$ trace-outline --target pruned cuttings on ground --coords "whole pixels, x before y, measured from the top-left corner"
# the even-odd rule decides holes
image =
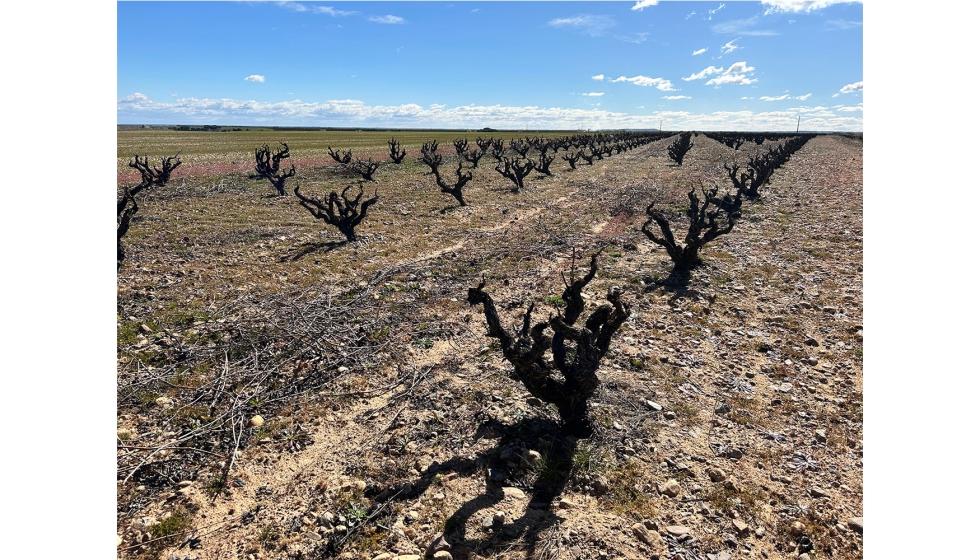
[[[398,343],[410,322],[411,305],[380,305],[369,286],[332,287],[330,292],[308,291],[275,297],[242,296],[213,311],[212,318],[196,327],[191,337],[158,339],[172,363],[153,367],[142,352],[134,354],[124,365],[119,379],[118,400],[121,409],[141,411],[177,431],[169,437],[161,433],[128,434],[120,443],[119,478],[124,483],[155,487],[208,476],[224,479],[237,472],[233,464],[238,453],[248,447],[267,442],[294,452],[309,443],[309,434],[294,424],[275,426],[263,421],[294,403],[319,396],[338,403],[353,397],[392,389],[418,375],[410,366],[405,370]],[[370,375],[384,359],[394,368]]]

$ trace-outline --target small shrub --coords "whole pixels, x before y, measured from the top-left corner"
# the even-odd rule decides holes
[[[664,247],[673,262],[675,270],[689,270],[702,263],[698,253],[706,244],[723,235],[730,233],[741,214],[741,192],[733,196],[727,193],[718,197],[718,186],[707,188],[700,184],[703,199],[699,198],[695,192],[695,186],[693,181],[688,195],[689,203],[687,211],[688,227],[683,243],[678,242],[671,230],[668,215],[661,209],[655,208],[660,201],[654,200],[646,209],[648,219],[640,229],[653,242]],[[655,233],[648,228],[655,221],[659,227],[661,235]]]
[[[276,550],[282,537],[278,526],[274,524],[269,524],[262,528],[257,537],[259,543],[263,549],[270,552]]]
[[[394,137],[388,141],[390,156],[394,164],[400,164],[406,155],[407,152],[403,149],[402,149],[400,144]]]
[[[697,425],[700,418],[698,409],[684,401],[680,401],[673,406],[673,409],[677,416],[678,421],[682,426],[691,427]]]
[[[442,155],[437,154],[438,146],[438,142],[434,139],[433,141],[424,143],[421,149],[421,154],[422,156],[419,161],[429,167],[432,174],[437,174],[438,167],[442,162]]]
[[[449,194],[455,198],[461,207],[466,205],[462,192],[463,187],[472,179],[472,172],[462,172],[462,162],[458,162],[455,172],[456,177],[454,185],[445,181],[438,171],[438,164],[432,167],[436,180],[437,184],[440,188],[441,192]]]
[[[365,180],[374,182],[373,174],[380,168],[381,162],[374,162],[369,156],[368,160],[357,159],[348,164],[349,169],[360,175]]]
[[[576,169],[576,163],[582,156],[581,151],[569,151],[562,155],[562,159],[569,163],[570,167],[572,170]]]
[[[462,155],[463,159],[471,163],[474,169],[478,167],[478,163],[481,158],[485,155],[485,151],[481,151],[480,149],[474,149]]]
[[[514,376],[522,382],[533,396],[557,406],[563,431],[577,437],[588,437],[593,431],[588,415],[588,402],[599,386],[596,370],[609,347],[612,337],[631,314],[630,306],[621,300],[622,290],[618,287],[610,287],[606,297],[609,303],[601,306],[592,313],[582,326],[575,326],[586,306],[581,292],[594,277],[598,269],[598,252],[592,255],[589,273],[578,280],[574,280],[574,252],[571,276],[572,282],[568,283],[560,298],[567,303],[562,312],[547,321],[531,325],[534,302],[530,305],[524,315],[522,328],[515,335],[503,328],[492,297],[484,291],[485,279],[475,288],[469,288],[467,300],[471,305],[482,304],[488,327],[488,335],[500,341],[504,356],[515,368]],[[552,360],[544,359],[545,352],[551,352]],[[554,335],[545,333],[550,328]]]
[[[655,518],[659,514],[656,500],[651,498],[651,492],[643,490],[643,483],[648,480],[650,469],[643,464],[632,459],[628,459],[625,464],[606,470],[610,491],[601,499],[609,508],[622,515],[639,518]]]
[[[281,161],[290,157],[289,148],[285,142],[280,142],[280,147],[273,153],[268,144],[264,145],[260,148],[255,148],[255,170],[258,175],[267,179],[276,190],[278,196],[286,196],[285,183],[286,179],[295,176],[295,168],[292,164],[289,171],[280,171]]]
[[[737,511],[743,516],[747,515],[752,516],[757,515],[761,510],[761,503],[765,501],[765,496],[761,488],[747,483],[744,487],[740,484],[713,484],[708,490],[705,497],[712,508],[724,512]]]
[[[129,166],[139,171],[141,178],[140,184],[133,187],[124,187],[123,196],[117,203],[117,272],[125,258],[125,252],[121,242],[122,237],[128,232],[132,220],[139,208],[135,197],[144,190],[165,185],[170,179],[172,172],[181,165],[179,154],[161,158],[161,167],[150,166],[148,156],[141,158],[137,155],[129,162]]]
[[[352,151],[349,149],[345,151],[339,150],[336,151],[332,150],[332,147],[328,146],[328,154],[337,162],[343,165],[349,164],[352,159]]]
[[[534,166],[535,170],[548,176],[552,176],[552,172],[550,170],[550,164],[555,160],[556,154],[548,155],[547,151],[542,151],[539,155],[538,161]]]
[[[668,156],[679,166],[681,166],[685,156],[694,145],[691,139],[692,134],[689,132],[683,132],[668,147]]]
[[[564,306],[565,302],[560,295],[553,295],[545,298],[545,303],[555,306],[560,307]]]
[[[153,526],[151,533],[152,539],[163,539],[169,537],[175,537],[191,527],[191,520],[189,515],[184,511],[179,511],[173,513],[167,518]]]
[[[533,161],[519,158],[512,158],[504,156],[500,161],[495,168],[496,171],[513,182],[515,186],[512,190],[515,194],[524,188],[524,178],[528,176],[535,168],[535,164]],[[503,168],[500,167],[502,162]]]
[[[377,190],[373,198],[361,201],[364,193],[363,185],[359,185],[359,193],[353,198],[348,198],[348,191],[353,187],[347,186],[339,196],[335,191],[331,191],[328,197],[324,197],[322,201],[315,198],[308,198],[301,194],[299,185],[294,190],[302,206],[308,210],[314,217],[338,228],[345,236],[348,242],[356,241],[357,237],[354,228],[366,217],[367,209],[378,201]]]

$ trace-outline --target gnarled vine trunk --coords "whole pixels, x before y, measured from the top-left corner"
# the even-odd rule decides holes
[[[588,403],[600,384],[596,370],[608,349],[613,336],[630,315],[630,306],[621,300],[622,290],[618,287],[610,287],[605,298],[610,302],[596,309],[581,326],[575,326],[586,306],[581,292],[596,275],[598,252],[591,257],[589,272],[583,278],[568,283],[561,297],[565,304],[564,311],[546,321],[531,325],[533,302],[524,314],[522,328],[515,334],[501,326],[500,319],[492,297],[484,291],[485,281],[468,291],[467,301],[472,305],[482,304],[489,335],[499,340],[504,356],[514,367],[514,375],[532,395],[557,407],[564,432],[577,437],[588,437],[594,431],[588,415]],[[544,357],[550,350],[551,360]]]

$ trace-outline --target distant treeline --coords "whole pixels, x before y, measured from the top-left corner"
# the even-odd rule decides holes
[[[330,127],[276,126],[237,126],[207,125],[145,125],[121,124],[116,127],[121,130],[144,129],[164,129],[180,131],[224,132],[243,131],[337,131],[344,132],[348,131],[359,132],[447,132],[451,133],[470,132],[480,132],[484,133],[499,132],[532,132],[531,130],[519,129],[498,129],[487,127],[479,129],[422,128],[406,128]],[[534,129],[534,134],[545,133],[560,133],[577,132],[563,129],[546,130]],[[595,131],[596,132],[626,132],[627,130],[614,129],[605,130]],[[657,131],[654,129],[630,129],[629,132]]]
[[[130,125],[116,125],[120,129],[165,129],[179,131],[210,132],[273,131],[343,131],[366,132],[523,132],[529,131],[515,129],[509,130],[486,127],[481,129],[404,128],[379,128],[276,126],[233,126],[211,125]],[[756,132],[698,131],[707,136],[712,137],[716,135],[740,135],[748,137],[775,140],[799,134],[841,134],[847,137],[857,139],[863,139],[863,132],[803,131],[796,132],[788,131],[760,131]],[[660,132],[656,129],[598,129],[590,132]],[[540,130],[535,129],[533,133],[567,133],[569,130]]]

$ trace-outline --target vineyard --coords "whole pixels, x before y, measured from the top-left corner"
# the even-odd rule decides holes
[[[119,558],[577,559],[863,558],[862,238],[863,144],[861,135],[627,132],[611,133],[252,131],[129,130],[118,131],[117,520]]]

